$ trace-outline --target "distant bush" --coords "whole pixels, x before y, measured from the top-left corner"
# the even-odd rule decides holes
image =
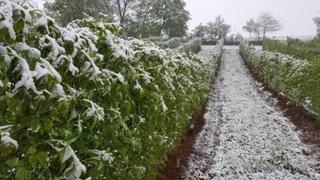
[[[296,101],[296,102],[306,106],[311,112],[315,113],[320,123],[320,73],[320,63],[319,59],[314,59],[309,61],[298,59],[288,55],[266,51],[259,51],[252,48],[246,43],[242,42],[240,46],[240,52],[243,57],[259,76],[265,80],[274,88],[282,92],[283,92]]]
[[[12,0],[0,0],[0,144],[0,179],[77,179],[81,178],[106,179],[153,179],[166,158],[166,154],[176,145],[189,120],[206,101],[212,80],[212,75],[218,60],[213,57],[205,62],[191,54],[180,54],[170,50],[164,50],[153,44],[134,39],[127,40],[120,38],[121,30],[117,25],[99,22],[92,18],[74,21],[65,28],[57,25],[54,20],[42,12],[25,4],[20,4]]]
[[[159,45],[161,48],[165,48],[174,49],[181,45],[183,42],[184,44],[184,39],[182,38],[174,37],[176,38],[172,38],[166,41],[161,41],[160,40]]]
[[[193,39],[192,39],[183,44],[176,48],[177,51],[180,52],[190,52],[197,53],[201,50],[202,42],[200,38],[195,38]]]
[[[316,57],[320,57],[320,43],[316,40],[315,40],[308,42],[304,42],[294,39],[289,39],[285,42],[277,41],[279,40],[274,40],[266,39],[263,44],[263,46],[264,50],[265,50],[287,54],[295,57],[296,58],[302,59],[311,60]]]

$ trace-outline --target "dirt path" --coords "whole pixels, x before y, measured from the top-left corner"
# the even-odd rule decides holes
[[[261,86],[253,80],[245,67],[237,50],[235,49],[226,49],[222,59],[221,69],[220,74],[216,82],[215,89],[211,94],[211,96],[205,117],[206,124],[197,139],[194,153],[189,157],[188,169],[184,178],[189,179],[320,179],[320,176],[313,169],[313,162],[306,156],[311,150],[299,140],[298,132],[293,130],[296,128],[284,116],[279,109],[274,106],[267,94],[261,90]]]

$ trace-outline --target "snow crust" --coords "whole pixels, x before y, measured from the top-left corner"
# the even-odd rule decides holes
[[[320,177],[315,171],[313,167],[314,162],[308,159],[304,153],[310,151],[309,147],[303,144],[299,139],[298,132],[294,131],[294,127],[273,104],[267,101],[266,94],[262,92],[260,87],[250,76],[242,62],[241,58],[236,49],[226,49],[222,61],[221,73],[212,91],[210,101],[207,108],[208,112],[204,116],[206,123],[204,129],[200,134],[196,141],[195,150],[196,154],[192,154],[189,160],[188,168],[185,179],[319,179]]]

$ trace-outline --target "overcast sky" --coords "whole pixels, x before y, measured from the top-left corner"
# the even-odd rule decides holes
[[[189,28],[192,29],[200,23],[206,23],[214,20],[216,16],[220,15],[225,19],[226,23],[231,25],[233,33],[239,32],[243,33],[242,28],[245,23],[249,18],[258,16],[262,12],[269,12],[279,19],[283,25],[283,30],[273,35],[290,36],[294,36],[315,35],[316,31],[316,28],[313,22],[312,18],[316,16],[320,16],[320,0],[185,0],[187,4],[187,8],[190,12],[192,20],[189,23]]]
[[[191,19],[189,23],[189,29],[192,29],[200,23],[206,23],[214,20],[216,16],[220,15],[225,19],[226,23],[232,25],[232,33],[238,33],[236,32],[245,33],[242,28],[249,18],[256,17],[262,12],[270,12],[283,23],[283,29],[279,32],[272,35],[281,36],[308,36],[316,34],[316,28],[312,19],[316,16],[320,16],[320,0],[185,0],[187,4],[187,8],[191,15]],[[32,0],[36,2],[41,2],[44,0]]]

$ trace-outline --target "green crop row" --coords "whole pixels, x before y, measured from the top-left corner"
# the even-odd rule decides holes
[[[159,46],[162,48],[167,48],[174,49],[178,47],[186,41],[183,38],[175,37],[173,38],[172,38],[166,41],[161,41],[159,42]]]
[[[200,52],[201,48],[202,42],[200,38],[195,38],[193,39],[192,39],[183,44],[182,44],[178,47],[175,49],[179,52],[188,52],[186,53],[191,52],[196,53]]]
[[[74,21],[66,27],[61,27],[51,18],[42,12],[16,0],[0,0],[0,179],[88,179],[154,179],[165,161],[167,153],[174,148],[192,116],[199,111],[206,101],[219,55],[213,56],[205,61],[189,53],[177,53],[171,50],[164,50],[153,44],[134,39],[125,40],[120,37],[121,29],[116,25],[104,22],[98,22],[92,18]]]
[[[296,58],[308,60],[311,60],[315,58],[319,58],[320,56],[320,49],[319,51],[320,45],[319,40],[314,40],[310,42],[304,42],[297,40],[289,39],[285,42],[277,41],[279,40],[274,40],[266,39],[263,44],[263,49],[265,50],[282,53],[290,55]]]
[[[309,61],[297,59],[291,56],[279,53],[276,53],[268,51],[258,51],[251,47],[245,42],[242,42],[240,46],[240,52],[246,61],[261,78],[265,80],[275,89],[282,92],[290,97],[298,103],[303,105],[316,115],[316,116],[320,121],[320,73],[320,63],[319,59],[315,59]]]

